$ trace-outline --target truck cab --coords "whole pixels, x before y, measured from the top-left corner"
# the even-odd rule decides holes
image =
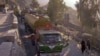
[[[42,53],[54,53],[61,52],[64,47],[67,47],[65,46],[69,43],[65,42],[64,41],[64,40],[60,32],[59,32],[55,30],[39,30],[38,32],[39,36],[38,47],[39,52]]]

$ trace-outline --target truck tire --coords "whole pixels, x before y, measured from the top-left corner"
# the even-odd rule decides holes
[[[37,56],[40,56],[40,54],[41,53],[37,52]]]
[[[37,56],[40,56],[40,53],[39,48],[37,42],[36,45],[36,50]]]

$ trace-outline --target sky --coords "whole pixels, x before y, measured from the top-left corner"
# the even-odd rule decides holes
[[[79,2],[79,0],[64,0],[67,6],[69,6],[73,8],[73,9],[77,9],[75,7],[76,2]]]
[[[64,0],[64,2],[65,2],[67,6],[72,7],[73,9],[77,9],[75,7],[76,2],[80,1],[78,0]],[[38,0],[41,5],[41,6],[45,5],[50,1],[48,0]]]

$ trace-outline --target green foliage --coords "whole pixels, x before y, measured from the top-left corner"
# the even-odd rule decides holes
[[[87,37],[90,39],[91,45],[92,47],[96,47],[96,49],[99,44],[96,44],[97,40],[97,33],[98,35],[97,26],[98,18],[99,18],[97,14],[99,13],[99,5],[100,1],[98,0],[79,0],[81,1],[77,4],[76,5],[78,13],[78,17],[79,17],[83,27],[85,28],[83,28],[85,31],[86,33],[88,30],[88,33],[92,34],[92,37]],[[100,46],[99,45],[99,47],[100,47]],[[99,49],[100,51],[100,48]]]
[[[56,46],[53,48],[52,49],[47,46],[39,46],[40,51],[43,51],[49,53],[57,52],[61,52],[63,47],[62,45],[58,45],[60,46]]]
[[[51,49],[47,46],[39,46],[39,50],[42,51],[47,52],[51,52]]]
[[[64,4],[63,0],[50,0],[48,6],[47,11],[49,18],[50,16],[51,21],[56,22],[61,19],[63,18],[66,8],[65,4]]]
[[[45,14],[43,15],[47,14],[47,10],[43,9],[44,8],[39,8],[38,13],[41,14]]]
[[[63,46],[64,45],[58,45],[60,46],[56,46],[56,47],[52,49],[56,51],[54,52],[61,51],[63,47]]]
[[[41,18],[35,22],[34,25],[35,29],[37,29],[45,26],[45,24],[50,23],[49,19],[45,18]]]
[[[19,14],[19,11],[18,6],[15,6],[13,10],[14,10],[14,14],[17,15]]]
[[[98,4],[97,0],[80,0],[80,2],[76,4],[77,9],[78,13],[78,17],[79,17],[81,22],[83,26],[89,29],[91,29],[97,26],[97,24],[96,20],[98,19],[97,14],[99,10],[99,2]],[[95,4],[95,2],[96,2],[96,3]]]
[[[23,16],[27,13],[29,12],[25,9],[24,8],[21,12],[21,13]]]

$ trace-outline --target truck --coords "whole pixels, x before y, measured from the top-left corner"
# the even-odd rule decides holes
[[[63,37],[63,34],[62,33],[58,31],[53,28],[51,23],[49,19],[45,18],[41,17],[43,18],[39,17],[41,18],[35,18],[37,17],[29,14],[26,14],[25,17],[25,21],[28,26],[28,28],[32,29],[29,31],[33,31],[34,32],[35,30],[34,37],[31,38],[33,38],[33,42],[34,40],[36,44],[35,44],[37,48],[37,51],[38,55],[36,56],[41,56],[41,55],[45,56],[43,55],[44,53],[48,55],[50,54],[50,56],[52,56],[52,54],[50,53],[52,53],[56,56],[60,56],[60,54],[63,48],[67,46],[68,44],[67,39],[66,41]]]

